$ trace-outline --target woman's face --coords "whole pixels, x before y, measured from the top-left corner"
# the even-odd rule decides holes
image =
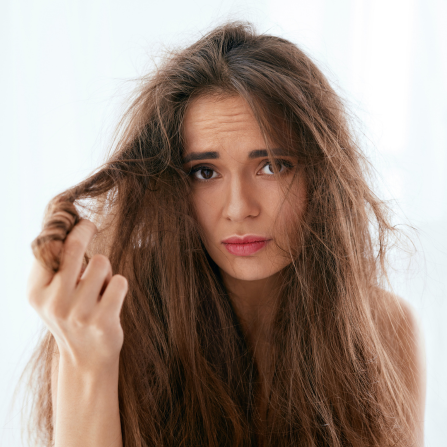
[[[293,219],[299,218],[304,211],[305,195],[305,183],[296,159],[283,151],[272,142],[272,149],[279,173],[275,174],[267,155],[265,142],[258,124],[245,100],[237,96],[221,98],[206,96],[197,99],[190,105],[185,115],[184,128],[185,147],[183,157],[185,171],[189,173],[192,183],[192,198],[198,220],[205,237],[204,244],[210,256],[219,267],[223,275],[227,274],[236,279],[249,281],[264,279],[273,275],[290,263],[290,258],[275,245],[275,241],[281,245],[285,238],[280,228],[292,228]],[[281,185],[280,179],[289,185],[297,169],[298,176],[289,193],[294,203],[284,202],[284,189]]]

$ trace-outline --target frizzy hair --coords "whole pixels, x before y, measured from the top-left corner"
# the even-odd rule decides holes
[[[254,446],[259,435],[271,446],[410,446],[415,410],[411,394],[401,374],[392,342],[396,335],[388,321],[394,298],[382,288],[386,278],[386,255],[395,230],[389,222],[388,209],[368,187],[367,162],[355,142],[342,102],[319,69],[304,52],[283,38],[256,33],[249,23],[231,22],[218,27],[187,48],[173,52],[154,72],[143,78],[137,94],[122,120],[115,147],[107,162],[86,180],[54,198],[47,211],[42,232],[33,243],[33,254],[47,267],[57,272],[59,260],[51,246],[54,241],[62,242],[79,219],[88,215],[99,228],[85,260],[97,252],[109,256],[113,271],[128,278],[129,290],[120,315],[125,339],[120,356],[119,400],[124,447],[167,446]],[[247,101],[266,138],[295,154],[306,175],[307,211],[283,251],[291,263],[280,272],[282,278],[273,330],[272,379],[266,423],[260,424],[257,408],[258,370],[215,264],[206,252],[190,199],[190,184],[182,166],[182,123],[189,103],[202,95],[239,95]],[[28,365],[33,402],[29,428],[35,444],[50,446],[53,438],[50,365],[58,350],[52,334],[47,330]]]

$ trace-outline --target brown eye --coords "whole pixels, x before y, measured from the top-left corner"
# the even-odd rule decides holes
[[[274,173],[273,167],[271,163],[268,164],[268,169],[269,173],[273,173],[272,174]],[[280,173],[281,171],[282,165],[278,165],[280,166],[277,166]]]
[[[291,163],[286,160],[281,160],[279,159],[274,161],[277,167],[279,175],[280,174],[293,167]],[[262,175],[263,174],[272,175],[276,174],[274,172],[273,164],[271,162],[267,162],[263,167],[261,170]]]
[[[193,168],[190,173],[190,175],[194,178],[198,180],[204,181],[209,180],[215,177],[215,171],[209,167],[205,166],[200,166]]]
[[[205,168],[200,170],[200,174],[201,174],[203,178],[208,180],[208,179],[212,178],[213,173],[214,172],[210,169]]]

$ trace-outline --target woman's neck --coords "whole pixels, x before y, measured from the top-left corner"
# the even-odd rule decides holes
[[[221,272],[223,281],[234,309],[243,329],[248,341],[253,349],[258,345],[262,345],[269,342],[270,338],[269,334],[273,324],[278,298],[279,274],[260,280],[247,281],[234,278],[228,275],[224,272]]]

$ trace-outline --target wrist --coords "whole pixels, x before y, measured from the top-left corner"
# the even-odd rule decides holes
[[[61,371],[74,377],[79,377],[87,380],[94,381],[112,379],[117,379],[119,370],[119,357],[112,361],[106,363],[84,362],[80,361],[72,356],[61,352],[59,359],[59,371],[61,374]]]

